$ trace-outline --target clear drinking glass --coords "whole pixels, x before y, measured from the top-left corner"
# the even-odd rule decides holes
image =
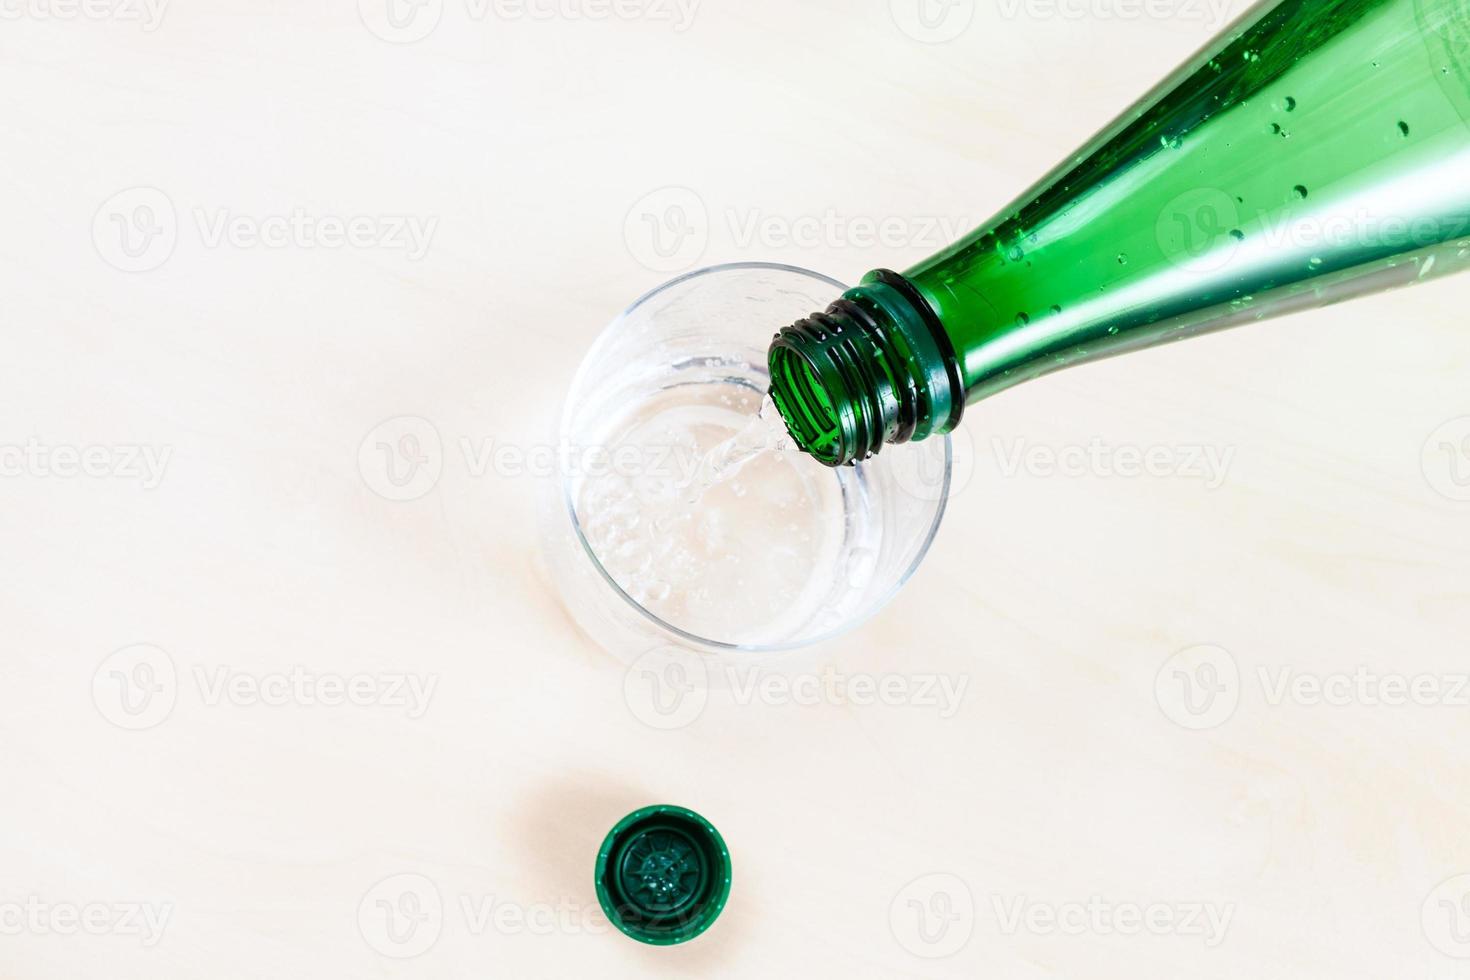
[[[775,329],[837,298],[845,286],[817,273],[776,264],[740,263],[694,271],[647,293],[608,326],[587,353],[565,402],[560,432],[561,465],[545,528],[547,565],[574,620],[601,645],[628,661],[662,645],[701,652],[769,653],[830,639],[868,618],[895,594],[921,561],[938,527],[949,490],[952,453],[948,437],[895,446],[858,465],[830,469],[792,448],[757,456],[695,500],[690,485],[706,452],[751,424],[769,387],[765,353]]]

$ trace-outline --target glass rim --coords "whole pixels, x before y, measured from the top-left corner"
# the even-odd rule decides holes
[[[631,597],[605,568],[585,534],[572,497],[573,474],[565,471],[558,476],[562,501],[577,541],[599,575],[620,600],[663,632],[697,650],[762,654],[787,652],[830,641],[862,625],[884,608],[910,579],[929,552],[946,511],[953,472],[953,446],[948,432],[942,435],[944,458],[943,477],[932,518],[915,555],[894,584],[864,611],[845,620],[832,629],[804,639],[755,644],[710,639],[688,631],[665,620]],[[580,363],[563,400],[558,432],[561,443],[570,444],[568,425],[573,396],[582,389],[591,364],[619,326],[633,313],[662,293],[697,278],[747,270],[770,270],[793,273],[832,286],[839,294],[849,288],[839,281],[816,271],[784,263],[743,261],[712,265],[685,272],[643,293],[601,329]]]

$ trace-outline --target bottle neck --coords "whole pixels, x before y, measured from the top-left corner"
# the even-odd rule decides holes
[[[909,281],[895,273],[879,269],[826,308],[777,332],[769,352],[772,397],[798,447],[830,467],[868,458],[888,442],[903,442],[949,431],[959,422],[965,400],[958,359],[949,337],[929,303]]]
[[[1470,186],[1462,177],[1470,161],[1470,63],[1451,42],[1470,35],[1470,14],[1462,0],[1264,0],[985,225],[901,275],[874,272],[828,310],[781,331],[771,352],[772,394],[799,446],[831,466],[867,457],[887,441],[918,439],[953,428],[966,404],[1057,369],[1469,268]]]

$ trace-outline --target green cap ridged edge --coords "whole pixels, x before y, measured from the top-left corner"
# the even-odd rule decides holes
[[[715,826],[693,810],[667,803],[640,808],[623,817],[607,834],[598,852],[593,880],[600,905],[611,923],[628,937],[650,945],[674,945],[690,941],[705,932],[725,909],[731,886],[731,863],[728,848]],[[657,831],[687,838],[697,849],[699,872],[688,909],[676,903],[673,911],[665,912],[628,900],[620,881],[622,864],[630,846]]]

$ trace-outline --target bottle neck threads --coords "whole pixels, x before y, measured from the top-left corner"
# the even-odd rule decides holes
[[[896,273],[880,269],[825,309],[778,331],[769,352],[772,397],[793,438],[803,450],[828,466],[843,465],[873,456],[886,443],[900,443],[953,429],[963,411],[964,393],[953,348],[938,319],[917,289]]]

